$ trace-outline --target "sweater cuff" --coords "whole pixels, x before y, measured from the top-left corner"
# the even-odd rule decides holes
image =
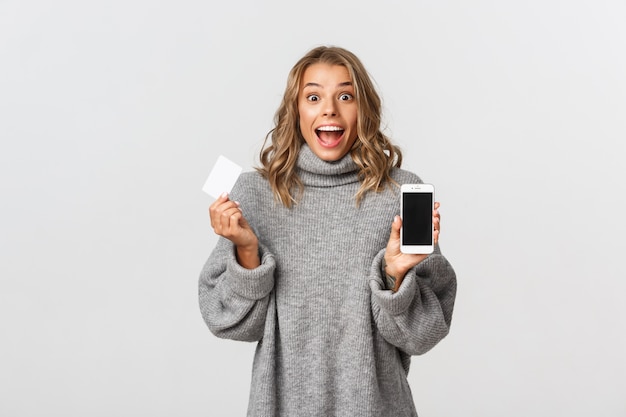
[[[384,254],[384,250],[375,257],[371,270],[370,285],[373,301],[385,311],[392,315],[396,315],[404,313],[410,306],[417,292],[417,284],[414,269],[409,270],[405,276],[397,292],[393,293],[392,291],[383,289],[383,281],[381,265]]]
[[[261,264],[256,268],[252,269],[247,269],[241,266],[237,261],[235,255],[235,249],[233,244],[233,249],[227,263],[227,270],[229,279],[226,281],[233,292],[247,299],[256,300],[262,299],[270,293],[274,285],[274,273],[276,264],[274,256],[262,246],[259,247],[259,256],[261,260]]]

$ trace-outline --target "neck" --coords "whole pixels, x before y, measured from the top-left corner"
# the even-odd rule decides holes
[[[309,186],[328,187],[357,182],[359,181],[358,174],[358,167],[351,157],[349,153],[337,161],[324,161],[314,154],[306,143],[301,147],[297,163],[297,172],[304,185]]]

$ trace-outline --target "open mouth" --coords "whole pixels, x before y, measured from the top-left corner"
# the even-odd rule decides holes
[[[341,139],[344,133],[344,129],[338,126],[321,126],[315,130],[317,136],[322,145],[327,146],[333,146],[337,144]]]

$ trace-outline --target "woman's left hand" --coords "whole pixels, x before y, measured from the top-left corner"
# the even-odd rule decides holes
[[[405,254],[400,251],[401,242],[400,241],[400,231],[402,223],[400,216],[396,216],[393,221],[390,236],[385,253],[386,273],[395,279],[396,283],[393,292],[397,291],[407,271],[428,257],[428,255],[422,254]],[[439,201],[434,203],[433,220],[434,233],[433,231],[434,244],[437,244],[440,232],[440,215],[438,209],[440,205]]]

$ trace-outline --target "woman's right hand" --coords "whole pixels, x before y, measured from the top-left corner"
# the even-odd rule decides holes
[[[230,240],[236,246],[237,252],[237,259],[240,265],[246,268],[251,269],[259,266],[260,262],[258,251],[258,239],[252,229],[243,215],[238,202],[230,200],[227,193],[222,193],[209,208],[209,212],[212,226],[216,234]]]

